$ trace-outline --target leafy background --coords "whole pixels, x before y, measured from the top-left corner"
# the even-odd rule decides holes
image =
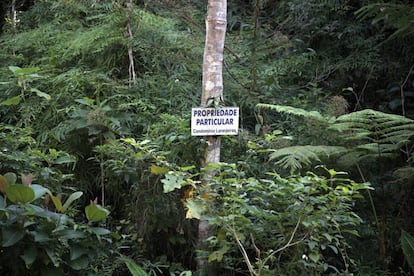
[[[76,273],[87,271],[108,275],[121,275],[136,264],[150,275],[196,273],[198,214],[207,212],[214,229],[207,254],[221,275],[249,274],[254,275],[352,273],[362,275],[410,275],[410,237],[413,233],[413,129],[414,65],[412,21],[413,4],[409,1],[389,2],[337,0],[286,1],[260,0],[228,1],[228,24],[223,75],[226,105],[241,107],[240,135],[223,137],[221,164],[208,187],[200,187],[205,139],[190,136],[189,109],[200,104],[203,43],[206,1],[142,1],[131,6],[126,1],[62,0],[16,0],[13,13],[13,0],[0,3],[0,174],[32,175],[33,181],[49,189],[54,196],[65,199],[79,190],[83,195],[68,212],[87,230],[89,218],[81,211],[92,202],[109,210],[110,215],[98,225],[111,231],[112,245],[102,244],[97,262],[89,262]],[[20,262],[22,271],[33,273],[52,267],[66,273],[70,266],[58,266],[40,252],[34,269]],[[23,214],[22,220],[37,221],[39,233],[48,224],[40,216]],[[31,204],[59,213],[54,206],[46,204],[44,196]],[[7,232],[9,211],[2,211],[2,240]],[[37,240],[23,239],[12,245],[16,252]],[[129,52],[133,55],[136,80],[131,79]],[[4,193],[5,209],[22,203],[8,201]],[[2,264],[21,255],[2,255]],[[71,252],[65,243],[56,253]],[[8,273],[8,266],[0,264],[0,271]],[[23,177],[17,176],[17,183],[23,183]],[[89,242],[100,236],[92,234]]]

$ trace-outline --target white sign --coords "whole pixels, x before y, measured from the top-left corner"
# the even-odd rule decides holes
[[[204,136],[227,135],[237,135],[239,126],[239,107],[222,107],[218,109],[212,108],[192,108],[191,125],[191,136]]]

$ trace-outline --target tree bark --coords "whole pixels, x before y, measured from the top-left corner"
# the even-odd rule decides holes
[[[208,100],[213,98],[219,101],[223,101],[223,79],[222,74],[224,45],[227,22],[227,0],[209,0],[207,8],[206,25],[206,36],[203,60],[203,68],[202,89],[201,106],[205,106]],[[212,275],[212,267],[208,262],[208,256],[202,253],[206,251],[207,247],[206,240],[211,234],[211,230],[208,221],[202,216],[199,223],[198,234],[198,249],[201,252],[197,259],[197,263],[199,275]],[[205,164],[216,163],[220,163],[220,147],[221,145],[219,136],[207,136],[207,147],[205,153]],[[203,185],[207,185],[215,173],[212,169],[204,174]]]

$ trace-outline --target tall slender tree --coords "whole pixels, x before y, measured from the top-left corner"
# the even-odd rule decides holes
[[[206,36],[203,60],[202,91],[201,106],[206,106],[209,99],[213,99],[216,101],[223,101],[223,79],[222,74],[224,45],[227,22],[227,0],[209,0],[207,8],[206,25]],[[221,144],[219,136],[207,136],[207,147],[205,153],[205,164],[220,163],[220,146]],[[199,249],[202,249],[206,247],[205,243],[211,232],[208,222],[203,217],[200,219],[198,231]],[[202,275],[209,273],[207,258],[206,256],[199,256],[198,261],[198,268]],[[214,174],[214,170],[206,171],[204,178],[204,184],[208,183]]]

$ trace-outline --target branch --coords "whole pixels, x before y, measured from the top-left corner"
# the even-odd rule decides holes
[[[243,245],[242,245],[234,228],[231,228],[232,231],[238,245],[248,267],[249,271],[251,275],[259,275],[254,269],[253,265],[251,263],[247,253]]]

